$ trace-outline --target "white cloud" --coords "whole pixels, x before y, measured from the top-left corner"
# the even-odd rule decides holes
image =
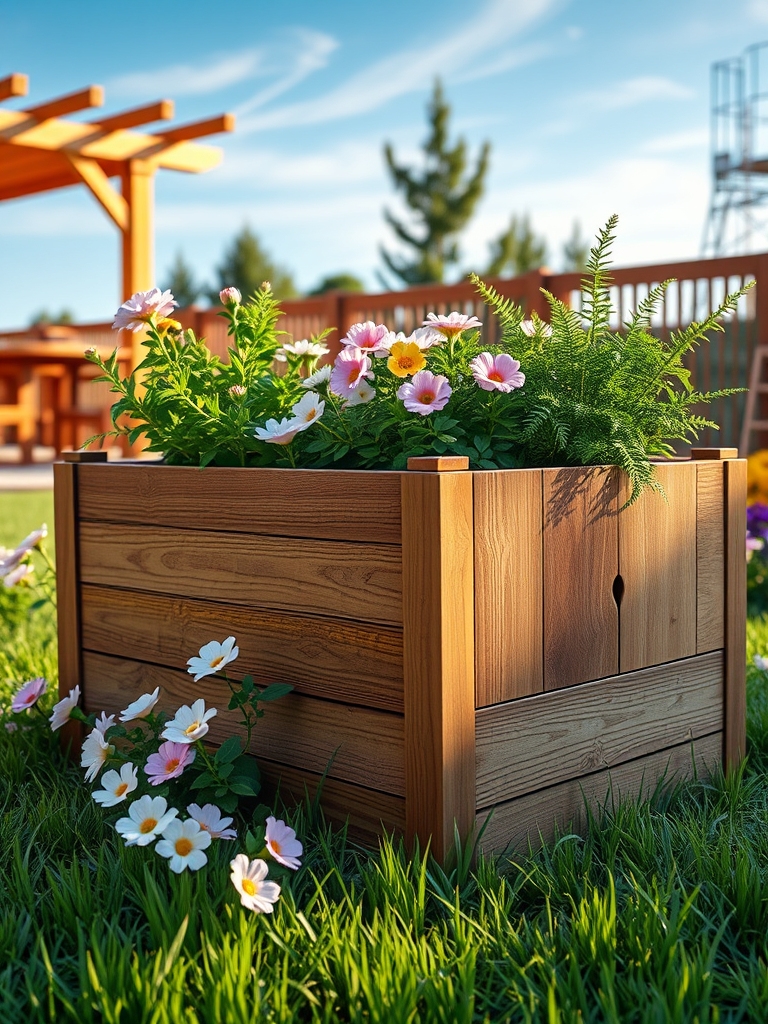
[[[286,33],[282,39],[274,40],[270,44],[216,56],[196,64],[179,64],[148,71],[130,73],[119,77],[107,84],[108,94],[146,98],[160,95],[187,96],[213,93],[258,77],[277,76],[275,81],[257,94],[243,107],[246,112],[275,98],[314,71],[324,66],[337,44],[333,38],[323,33],[300,28]]]
[[[704,126],[658,136],[649,140],[641,146],[642,152],[650,154],[662,154],[678,152],[706,147],[709,141],[709,131]]]
[[[408,48],[370,63],[365,69],[350,76],[342,84],[320,96],[290,104],[243,119],[238,127],[241,133],[276,128],[283,128],[323,123],[370,112],[393,99],[428,86],[439,73],[447,78],[473,66],[482,55],[489,55],[491,60],[496,50],[510,39],[522,33],[554,9],[559,0],[490,0],[482,11],[473,15],[460,29],[444,35],[428,45]]]
[[[768,23],[768,0],[751,0],[746,6],[746,12],[749,17],[756,21],[763,23]]]
[[[657,76],[637,77],[614,83],[604,89],[587,91],[574,98],[573,104],[581,108],[603,111],[618,110],[648,102],[663,100],[685,100],[693,98],[695,94],[690,88],[668,78]]]

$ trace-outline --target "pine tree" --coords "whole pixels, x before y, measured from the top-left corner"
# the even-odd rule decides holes
[[[450,111],[438,79],[428,109],[430,132],[423,146],[424,170],[413,169],[397,163],[392,145],[387,143],[384,150],[386,163],[396,189],[402,193],[406,204],[413,212],[416,225],[412,229],[385,209],[385,218],[399,240],[411,248],[412,252],[406,256],[393,255],[381,248],[381,256],[388,270],[406,285],[443,281],[447,267],[458,262],[459,256],[457,236],[469,221],[482,194],[489,161],[490,143],[483,144],[473,171],[467,176],[468,155],[466,142],[460,138],[452,148],[448,139]]]
[[[365,291],[365,285],[358,277],[352,274],[344,272],[326,276],[315,288],[308,292],[308,295],[313,296],[321,295],[331,291],[337,291],[356,292],[361,293]]]
[[[582,238],[580,224],[575,220],[570,238],[563,245],[564,272],[585,272],[588,260],[590,248],[588,242]]]
[[[520,218],[512,216],[509,228],[490,244],[490,260],[485,272],[486,276],[499,276],[506,274],[517,276],[539,268],[547,262],[547,243],[543,237],[537,237],[530,224],[529,217],[526,215]]]
[[[192,305],[201,293],[201,287],[195,279],[193,270],[186,262],[180,249],[169,271],[162,289],[170,289],[180,307],[187,307]]]
[[[255,294],[264,280],[271,283],[273,293],[277,299],[292,298],[298,293],[290,273],[274,263],[262,247],[257,237],[246,224],[236,236],[225,251],[222,262],[216,269],[218,283],[210,293],[210,299],[215,304],[219,304],[219,291],[226,287],[233,286],[239,289],[244,299],[249,298]]]

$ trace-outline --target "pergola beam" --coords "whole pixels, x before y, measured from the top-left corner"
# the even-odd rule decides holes
[[[104,102],[104,91],[102,86],[92,85],[85,89],[80,90],[29,109],[23,113],[39,122],[87,109],[102,106]]]
[[[224,114],[211,118],[179,126],[162,133],[162,141],[174,143],[222,133],[228,133],[234,131],[235,125],[235,114]]]
[[[173,118],[176,106],[172,100],[165,99],[160,101],[119,113],[105,118],[101,118],[96,122],[90,122],[93,128],[105,132],[110,132],[120,129],[127,129],[159,121],[167,121]]]
[[[0,101],[13,97],[26,96],[28,92],[28,76],[20,73],[14,73],[9,76],[0,80]]]
[[[113,189],[109,181],[108,177],[96,162],[72,153],[67,153],[67,158],[99,203],[122,232],[128,231],[130,226],[130,212],[128,204],[124,197]]]

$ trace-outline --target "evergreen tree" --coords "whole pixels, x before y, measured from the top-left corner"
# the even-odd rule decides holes
[[[169,270],[162,290],[170,289],[180,307],[187,307],[192,305],[201,293],[201,287],[195,279],[193,270],[186,262],[180,249],[174,261]]]
[[[270,281],[274,295],[278,300],[296,296],[297,291],[290,273],[274,263],[262,247],[257,237],[246,224],[225,251],[222,262],[216,269],[218,283],[210,292],[211,303],[219,304],[219,291],[226,287],[233,286],[240,290],[244,300],[254,295],[264,281]]]
[[[327,276],[312,290],[308,294],[312,296],[321,295],[333,290],[361,293],[365,291],[365,284],[357,277],[349,273],[342,272],[337,274]]]
[[[68,308],[64,308],[57,314],[52,314],[46,309],[42,309],[32,316],[29,322],[31,326],[59,326],[70,325],[74,323],[74,315]]]
[[[529,217],[526,215],[520,218],[513,216],[508,229],[490,244],[490,260],[485,272],[486,276],[500,276],[506,274],[513,276],[521,275],[545,265],[547,257],[547,245],[544,237],[537,237],[530,225]]]
[[[589,244],[581,235],[581,230],[579,222],[575,220],[570,238],[563,245],[564,272],[585,272],[590,250]]]
[[[448,140],[450,108],[445,99],[438,79],[428,109],[430,132],[423,146],[425,161],[423,170],[412,169],[397,163],[392,146],[387,143],[384,150],[385,159],[395,187],[413,212],[416,225],[411,229],[385,209],[385,218],[399,240],[411,248],[411,254],[404,256],[393,255],[381,248],[381,256],[388,270],[406,285],[443,281],[447,267],[459,260],[457,236],[470,219],[482,194],[489,161],[490,143],[483,144],[473,171],[467,176],[468,155],[466,142],[460,138],[452,148]]]

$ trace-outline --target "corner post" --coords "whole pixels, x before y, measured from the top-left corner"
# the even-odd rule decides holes
[[[475,748],[473,474],[451,471],[468,469],[468,459],[446,458],[409,459],[409,471],[402,476],[402,518],[406,840],[410,845],[417,837],[423,850],[430,838],[433,855],[442,863],[454,845],[454,821],[463,840],[472,831],[475,815]]]
[[[746,505],[747,483],[746,460],[731,457],[724,463],[725,565],[725,679],[724,768],[729,772],[738,767],[746,752]]]

